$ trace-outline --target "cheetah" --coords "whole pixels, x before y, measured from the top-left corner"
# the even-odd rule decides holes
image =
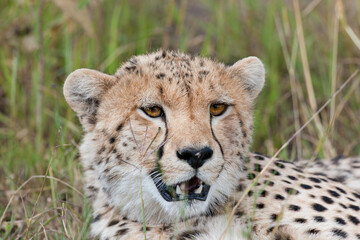
[[[84,130],[84,135],[79,151],[84,173],[86,193],[92,204],[94,217],[91,226],[91,236],[100,239],[252,239],[270,240],[281,239],[302,240],[325,239],[329,240],[350,239],[360,239],[360,184],[356,184],[359,173],[340,175],[338,164],[356,169],[360,167],[359,159],[336,159],[327,164],[314,162],[306,169],[303,161],[296,164],[278,159],[272,161],[264,155],[249,152],[253,129],[253,108],[256,98],[264,86],[266,69],[257,57],[247,57],[230,66],[208,59],[173,51],[159,51],[151,54],[133,57],[122,65],[113,76],[89,69],[78,69],[68,76],[64,85],[64,96],[71,108],[76,112]]]

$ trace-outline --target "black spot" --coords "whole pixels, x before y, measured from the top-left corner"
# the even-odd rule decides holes
[[[259,155],[257,155],[253,157],[256,159],[259,160],[264,160],[264,157]]]
[[[275,165],[280,168],[282,169],[285,168],[285,167],[286,166],[278,161],[276,161]]]
[[[351,204],[350,203],[349,208],[350,208],[356,211],[359,211],[360,209],[359,207]]]
[[[308,221],[306,219],[302,218],[295,218],[295,220],[294,221],[298,223],[305,223]]]
[[[278,176],[281,175],[279,172],[274,169],[269,169],[269,172],[274,175]]]
[[[282,182],[284,182],[288,184],[293,184],[291,182],[283,179]]]
[[[125,70],[129,72],[134,72],[135,71],[137,67],[135,66],[129,66],[125,67]]]
[[[319,178],[309,177],[309,180],[316,183],[320,183],[322,181],[318,179]]]
[[[151,228],[146,226],[145,227],[145,231],[149,231]],[[140,229],[140,232],[143,232],[144,230],[144,228],[142,226]]]
[[[243,137],[246,138],[247,136],[247,134],[244,130],[243,132]]]
[[[162,58],[165,58],[167,54],[165,50],[163,50],[162,53]]]
[[[99,221],[101,218],[102,214],[97,215],[95,218],[94,218],[92,222],[94,223],[95,222]]]
[[[109,140],[109,141],[111,144],[115,142],[115,138],[113,137],[112,136]]]
[[[201,76],[205,76],[209,74],[209,71],[203,70],[204,71],[200,71],[197,73]]]
[[[272,219],[270,220],[276,221],[276,220],[278,216],[277,214],[271,214],[270,218]]]
[[[305,184],[301,184],[300,187],[302,187],[304,189],[312,189],[312,186]]]
[[[356,234],[357,239],[360,240],[360,234]]]
[[[284,200],[285,199],[282,195],[278,194],[276,194],[275,197],[275,199],[280,200]]]
[[[360,194],[353,192],[353,194],[356,198],[360,199]]]
[[[274,182],[268,180],[264,182],[264,184],[270,186],[274,186]]]
[[[267,233],[270,234],[274,229],[274,227],[270,227],[269,229],[268,227]]]
[[[294,168],[292,169],[300,173],[302,173],[304,172],[300,169],[298,168]]]
[[[349,197],[347,197],[347,199],[353,202],[355,202],[355,200]]]
[[[235,213],[236,216],[240,217],[244,215],[244,212],[239,210],[238,209]]]
[[[123,124],[121,122],[116,129],[116,131],[120,131],[123,127]]]
[[[98,99],[94,98],[88,98],[84,101],[86,101],[86,104],[90,105],[97,108],[99,106],[100,102]]]
[[[255,178],[257,176],[253,173],[249,173],[247,177],[250,181],[251,180]]]
[[[260,164],[255,163],[254,166],[254,171],[259,172],[263,171],[262,170],[262,168]]]
[[[297,178],[293,176],[289,175],[288,174],[288,178],[292,180],[297,180]]]
[[[253,195],[253,191],[249,191],[248,194],[249,198],[250,197]]]
[[[128,229],[126,228],[122,229],[120,229],[116,232],[115,236],[120,236],[125,235],[128,231]]]
[[[321,231],[316,229],[315,229],[311,229],[306,232],[308,234],[317,234]]]
[[[326,196],[322,196],[321,199],[325,202],[329,204],[331,204],[335,202],[330,198]]]
[[[166,76],[165,75],[164,73],[160,73],[156,75],[156,78],[158,79],[162,79]]]
[[[342,218],[338,217],[336,217],[335,220],[338,224],[342,225],[346,225],[346,223]]]
[[[262,203],[260,203],[256,205],[257,208],[262,209],[264,208],[264,204]]]
[[[200,234],[200,232],[196,230],[188,230],[190,231],[186,231],[182,233],[178,236],[177,240],[181,240],[192,239]]]
[[[341,195],[336,192],[337,191],[330,190],[327,191],[331,194],[329,195],[333,195],[332,196],[337,198]]]
[[[161,159],[163,155],[163,146],[161,146],[158,151],[157,154],[159,159]]]
[[[346,191],[339,187],[336,187],[337,190],[344,194],[346,194]]]
[[[354,217],[356,216],[349,215],[348,218],[354,225],[358,225],[360,222],[358,219],[359,218]]]
[[[319,185],[314,185],[315,188],[321,189],[322,187]]]
[[[347,238],[347,233],[339,229],[332,229],[333,235],[338,236],[343,238]]]
[[[299,194],[299,191],[296,190],[292,188],[285,188],[285,190],[288,194],[292,195],[296,195]]]
[[[314,219],[315,221],[320,223],[321,222],[325,222],[325,221],[324,217],[320,216],[314,216]]]
[[[337,156],[332,159],[331,160],[332,163],[336,165],[337,165],[339,164],[339,160],[343,158],[342,154],[341,156],[340,154],[339,156]]]
[[[117,220],[112,220],[108,225],[108,227],[110,227],[119,223],[119,221]]]
[[[289,210],[296,211],[298,211],[302,208],[300,206],[294,205],[289,205]]]
[[[320,204],[316,203],[312,204],[313,209],[319,212],[322,212],[327,210],[327,208],[326,208]]]
[[[348,207],[341,203],[338,204],[345,209],[349,208]]]
[[[268,194],[269,193],[265,190],[262,190],[260,193],[261,198],[262,197],[266,197]]]
[[[237,191],[241,191],[240,192],[244,190],[244,185],[241,184],[237,186]]]

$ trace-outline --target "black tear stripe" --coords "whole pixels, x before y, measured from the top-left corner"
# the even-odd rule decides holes
[[[166,120],[165,114],[163,114],[162,118],[165,124],[165,135],[164,140],[160,143],[161,145],[161,147],[159,148],[157,153],[158,157],[156,164],[156,168],[161,171],[161,167],[159,163],[159,162],[163,155],[163,149],[167,141],[168,135],[167,121]],[[151,170],[149,174],[153,173],[155,171],[150,169]]]
[[[216,137],[213,130],[212,125],[212,115],[210,118],[210,126],[212,135],[214,139],[217,143],[218,144],[223,157],[223,159],[225,159],[223,150],[222,146],[219,141]]]
[[[218,144],[224,160],[225,162],[225,159],[223,149],[221,144],[217,138],[216,137],[213,130],[212,125],[212,116],[210,116],[210,126],[212,135],[214,139],[217,143]],[[221,166],[221,170],[220,170],[218,175],[217,178],[221,175],[220,174],[224,168],[224,164]]]

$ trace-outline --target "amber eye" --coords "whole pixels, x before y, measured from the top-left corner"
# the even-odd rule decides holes
[[[228,106],[225,104],[219,103],[215,103],[217,104],[212,104],[210,107],[210,114],[213,116],[219,116],[225,112]]]
[[[152,106],[148,107],[145,107],[141,109],[149,116],[155,118],[159,117],[163,115],[163,111],[161,107],[157,106]]]

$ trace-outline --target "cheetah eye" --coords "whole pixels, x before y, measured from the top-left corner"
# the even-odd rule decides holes
[[[223,114],[226,110],[228,107],[228,105],[221,103],[215,103],[210,105],[210,114],[213,116],[219,116]]]
[[[153,118],[161,117],[163,115],[163,111],[161,107],[157,106],[148,106],[150,107],[145,107],[141,108],[147,115]]]

